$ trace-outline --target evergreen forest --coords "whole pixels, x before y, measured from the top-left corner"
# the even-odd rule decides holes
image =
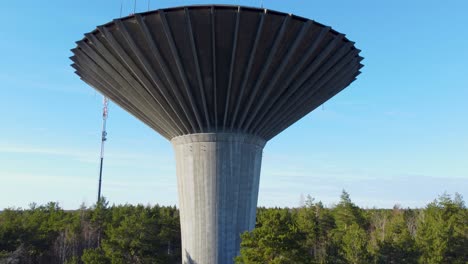
[[[339,202],[334,206],[326,207],[309,196],[299,208],[258,208],[256,229],[242,234],[241,252],[234,262],[238,264],[256,264],[341,263],[360,264],[375,263],[468,264],[468,211],[461,196],[444,194],[420,209],[404,209],[396,206],[392,209],[361,209],[353,203],[348,193],[343,191]],[[181,263],[181,249],[179,217],[177,207],[132,205],[111,205],[104,199],[91,207],[82,206],[78,210],[68,211],[53,202],[43,205],[31,204],[29,208],[9,208],[0,212],[0,264],[85,263],[91,264],[164,263]]]

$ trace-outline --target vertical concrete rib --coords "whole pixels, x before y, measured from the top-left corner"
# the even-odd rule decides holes
[[[271,109],[266,116],[260,120],[261,125],[256,125],[260,129],[267,127],[271,124],[270,121],[277,119],[277,116],[283,111],[285,107],[292,105],[291,101],[296,98],[301,96],[294,96],[300,89],[303,83],[307,81],[311,76],[317,76],[316,71],[318,69],[323,68],[322,62],[329,56],[336,47],[343,36],[342,35],[334,38],[328,43],[322,52],[317,55],[304,72],[294,80],[294,83],[289,87],[287,91]],[[335,57],[335,54],[331,55]]]
[[[161,54],[151,33],[144,19],[141,15],[137,14],[135,17],[137,21],[143,32],[144,38],[149,47],[151,53],[154,57],[156,62],[161,69],[162,73],[161,75],[165,77],[169,84],[169,87],[174,94],[177,100],[174,100],[174,104],[180,106],[182,110],[180,116],[184,115],[187,121],[183,122],[185,128],[191,127],[191,130],[196,130],[196,127],[191,117],[190,112],[187,108],[186,103],[183,99],[180,93],[179,89],[175,83],[173,77],[168,68],[164,59]]]
[[[175,134],[181,133],[177,131],[182,131],[179,126],[178,122],[175,122],[174,118],[172,117],[169,105],[167,103],[154,88],[154,86],[138,66],[136,61],[135,63],[129,54],[130,50],[135,53],[136,49],[132,45],[131,39],[128,34],[125,26],[122,21],[116,19],[115,23],[119,32],[127,43],[119,43],[110,31],[104,27],[101,29],[105,29],[105,35],[109,42],[116,52],[128,66],[128,68],[132,70],[133,75],[137,77],[137,79],[142,85],[160,108],[161,114],[164,114],[164,119],[171,125],[170,127]],[[127,45],[131,47],[129,49]],[[138,60],[138,54],[136,54]]]
[[[272,47],[269,53],[267,60],[263,66],[261,72],[251,93],[247,104],[245,109],[243,109],[243,114],[239,124],[239,126],[243,128],[243,124],[247,117],[250,113],[250,108],[256,98],[257,93],[258,93],[266,75],[276,54],[277,50],[286,31],[288,23],[292,17],[289,15],[284,18],[280,29],[275,39]]]
[[[294,41],[291,47],[289,48],[287,53],[282,60],[282,61],[278,68],[273,75],[273,79],[269,80],[268,85],[263,92],[260,98],[259,102],[256,103],[256,106],[250,116],[245,125],[245,129],[248,130],[251,124],[255,119],[258,112],[263,106],[266,100],[270,100],[270,94],[275,86],[282,75],[292,56],[296,51],[297,53],[297,48],[304,38],[312,23],[310,20],[303,24],[301,29]]]
[[[199,63],[197,48],[195,43],[194,34],[192,28],[192,24],[190,16],[190,12],[188,8],[184,8],[187,23],[186,21],[187,28],[192,50],[198,83],[200,93],[202,102],[201,102],[207,124],[207,127],[209,131],[211,127],[210,121],[210,117],[209,114],[206,100],[205,95],[205,91],[202,78],[200,67],[200,61]]]
[[[236,14],[236,21],[235,25],[233,43],[232,47],[231,60],[229,73],[228,88],[227,86],[226,97],[224,114],[223,123],[223,130],[225,130],[229,117],[228,115],[230,99],[232,91],[232,84],[235,65],[237,47],[239,31],[240,17],[240,7],[239,7]]]
[[[125,90],[119,87],[126,84],[130,86],[125,78],[124,78],[118,73],[109,65],[97,54],[88,46],[84,42],[80,42],[79,45],[84,50],[76,50],[74,54],[77,54],[76,59],[80,64],[84,65],[85,71],[92,72],[95,77],[100,77],[113,84],[112,86],[119,91],[123,91]],[[154,106],[145,99],[141,106],[147,114],[147,115],[158,121],[158,123],[165,124],[160,116],[153,107]],[[136,93],[132,95],[128,92],[125,97],[130,99],[128,100],[133,100],[139,98],[145,98],[139,94],[141,93]],[[157,126],[162,128],[166,137],[171,138],[172,136],[166,125],[166,126]],[[97,60],[100,63],[96,63]],[[110,76],[107,79],[106,76]]]
[[[240,236],[243,232],[253,229],[255,224],[255,213],[258,191],[262,151],[266,141],[259,137],[245,134],[229,133],[201,133],[177,137],[171,140],[175,151],[179,189],[179,198],[183,244],[183,263],[198,264],[229,264],[234,262],[234,258],[239,254]]]
[[[81,73],[77,73],[81,78],[84,81],[94,88],[99,91],[101,90],[105,92],[111,100],[119,103],[124,109],[128,111],[132,111],[132,114],[138,118],[141,118],[150,124],[151,127],[155,127],[153,123],[150,118],[149,118],[138,109],[134,108],[134,106],[124,97],[122,93],[115,89],[116,87],[109,83],[109,81],[104,79],[98,75],[88,69],[92,67],[82,67],[77,60],[75,64],[71,66]],[[85,81],[89,79],[89,82]]]
[[[212,6],[210,10],[211,26],[211,34],[212,56],[212,61],[213,83],[213,103],[214,109],[213,107],[214,116],[215,130],[218,130],[218,117],[217,108],[218,110],[217,101],[217,76],[216,69],[217,71],[216,62],[216,46],[215,19],[215,13],[214,6]]]
[[[110,84],[98,77],[98,75],[88,72],[87,69],[81,67],[79,64],[76,63],[71,66],[81,73],[76,74],[86,83],[98,91],[102,91],[106,92],[108,97],[115,102],[118,102],[120,106],[137,118],[143,120],[149,124],[147,125],[154,129],[162,129],[153,123],[150,118],[146,116],[139,110],[135,108],[126,100],[122,100],[123,97],[117,93],[113,92],[113,88],[109,88]],[[171,137],[166,133],[161,133],[165,137]]]
[[[176,47],[174,39],[167,20],[165,12],[162,10],[160,10],[159,15],[160,15],[164,31],[170,47],[172,53],[184,87],[185,87],[185,91],[190,103],[192,107],[193,113],[198,124],[199,130],[200,132],[204,132],[205,128],[204,127],[197,108],[194,96],[193,97],[192,91],[189,85],[186,74],[181,61],[179,53]]]
[[[288,104],[283,107],[281,113],[274,117],[274,121],[269,125],[270,129],[274,127],[276,123],[283,122],[287,123],[289,119],[287,117],[290,112],[299,112],[303,109],[296,109],[295,106],[300,105],[302,101],[309,98],[314,97],[315,93],[321,89],[328,89],[326,85],[327,81],[335,79],[340,80],[337,76],[342,72],[348,72],[349,67],[344,67],[347,65],[352,66],[350,62],[358,63],[357,59],[355,56],[355,50],[351,50],[347,55],[343,56],[347,49],[343,49],[335,58],[329,60],[321,69],[318,73],[313,76],[309,82],[304,83],[302,89],[300,89],[297,95],[288,102]],[[328,64],[335,65],[331,70]],[[350,73],[354,73],[352,69]],[[336,62],[339,60],[338,64]]]
[[[342,90],[353,81],[357,78],[354,77],[349,78],[351,79],[334,80],[334,85],[329,86],[330,90],[322,91],[319,95],[318,93],[316,98],[309,98],[309,106],[295,114],[292,120],[296,121],[306,114],[307,111],[311,111],[318,107],[330,98],[334,96]],[[283,125],[281,127],[277,128],[270,133],[266,135],[266,138],[271,138],[278,133],[279,133],[289,126]]]
[[[153,68],[150,64],[146,56],[142,51],[137,45],[131,36],[127,27],[121,20],[116,20],[116,26],[120,29],[122,34],[127,42],[130,48],[136,56],[138,60],[143,67],[144,70],[153,82],[155,87],[159,92],[162,96],[162,101],[164,101],[171,110],[168,114],[172,121],[174,121],[171,114],[175,115],[178,121],[173,123],[181,133],[186,133],[189,131],[184,125],[183,119],[179,116],[175,106],[174,101],[171,97],[163,87],[163,84],[159,77],[155,73]],[[183,130],[180,126],[184,127]]]
[[[274,135],[278,133],[288,126],[284,120],[293,120],[290,122],[294,122],[301,118],[304,114],[321,105],[313,102],[316,101],[329,91],[333,91],[336,89],[344,89],[345,83],[349,85],[348,78],[354,78],[359,67],[357,64],[354,68],[349,68],[349,70],[339,71],[338,73],[334,72],[334,78],[327,76],[326,78],[322,78],[318,84],[314,86],[314,89],[311,89],[310,94],[301,96],[299,100],[294,103],[304,106],[302,108],[295,111],[292,110],[292,107],[286,108],[283,115],[274,123],[272,123],[268,133],[264,134],[262,131],[260,134],[269,136]],[[349,62],[348,65],[350,65],[354,62]],[[312,101],[306,104],[304,104],[308,101]],[[277,127],[281,127],[280,129]]]
[[[305,65],[307,61],[309,61],[312,55],[316,52],[317,48],[327,35],[330,30],[330,27],[325,27],[321,29],[321,30],[300,60],[295,66],[292,73],[289,74],[289,75],[282,85],[284,86],[284,89],[288,89],[282,93],[278,93],[274,96],[268,100],[267,105],[262,109],[262,113],[257,120],[264,120],[265,115],[271,111],[269,110],[281,100],[285,101],[285,98],[288,98],[291,93],[291,89],[289,89],[291,84],[298,76],[301,71]],[[258,126],[259,126],[260,122],[256,122],[250,130],[255,131]]]
[[[261,13],[260,17],[261,16],[259,24],[257,28],[256,36],[254,42],[250,55],[249,61],[246,69],[244,75],[242,83],[240,87],[240,91],[236,106],[233,115],[231,123],[231,129],[233,129],[235,124],[235,123],[238,113],[240,110],[241,103],[243,100],[244,91],[246,90],[247,83],[250,76],[252,66],[253,66],[256,53],[261,35],[262,35],[264,22],[265,18],[265,13]]]
[[[127,69],[130,69],[131,73],[126,75],[129,76],[129,79],[133,79],[138,83],[137,85],[143,88],[143,89],[156,104],[152,104],[152,107],[157,110],[162,117],[162,122],[164,122],[167,127],[166,129],[171,131],[171,134],[177,134],[176,130],[169,121],[170,117],[167,111],[164,107],[158,100],[159,96],[155,95],[151,85],[147,79],[141,72],[126,52],[124,48],[120,45],[114,37],[112,33],[105,27],[100,26],[102,27],[98,27],[100,31],[105,37],[108,43],[120,58],[123,63],[129,67],[122,67],[123,70],[127,71]],[[94,36],[90,37],[97,43],[101,42]]]

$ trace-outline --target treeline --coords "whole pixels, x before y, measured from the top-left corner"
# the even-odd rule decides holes
[[[457,193],[453,199],[447,193],[441,196],[433,202],[427,205],[425,209],[402,209],[396,206],[391,210],[377,209],[363,210],[355,205],[351,200],[348,193],[343,191],[340,202],[332,208],[325,208],[321,202],[316,202],[309,196],[304,206],[296,209],[266,209],[262,208],[257,211],[257,225],[253,232],[242,234],[241,255],[236,259],[236,263],[281,263],[285,264],[302,263],[321,264],[328,263],[339,264],[343,263],[360,264],[376,263],[381,264],[401,264],[410,263],[433,264],[468,264],[468,211],[461,196]]]
[[[444,194],[423,209],[402,209],[396,206],[392,209],[361,209],[354,204],[347,193],[343,192],[339,203],[329,209],[309,196],[301,208],[258,208],[256,229],[242,235],[241,254],[236,260],[237,264],[295,263],[350,263],[354,264],[381,263],[468,264],[468,211],[461,196],[457,194],[453,197]],[[179,215],[175,207],[131,205],[110,206],[103,200],[90,208],[83,206],[78,210],[66,211],[60,208],[57,203],[49,203],[43,206],[31,205],[29,209],[9,208],[0,213],[0,263],[86,263],[90,264],[121,263],[181,263]]]
[[[109,206],[104,198],[92,208],[82,207],[75,211],[65,211],[59,207],[57,203],[51,202],[43,206],[31,205],[30,209],[7,209],[0,213],[0,264],[42,264],[65,263],[69,264],[82,263],[96,264],[115,263],[127,264],[132,263],[181,263],[181,255],[179,213],[175,207],[132,205]]]

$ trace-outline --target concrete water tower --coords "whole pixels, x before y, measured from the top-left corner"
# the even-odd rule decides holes
[[[359,51],[344,35],[312,20],[271,10],[238,6],[210,5],[206,6],[189,6],[164,9],[124,17],[98,27],[78,42],[71,58],[76,72],[84,81],[172,142],[176,158],[179,202],[181,222],[183,263],[209,264],[214,263],[229,264],[239,252],[240,234],[254,228],[259,185],[262,151],[267,141],[338,93],[355,80],[362,66]]]

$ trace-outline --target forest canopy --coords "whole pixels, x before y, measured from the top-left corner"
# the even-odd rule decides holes
[[[328,207],[308,196],[303,205],[297,208],[258,208],[256,229],[242,234],[241,251],[235,261],[239,264],[268,263],[349,263],[353,264],[368,263],[420,263],[429,264],[444,263],[468,264],[468,211],[460,194],[453,195],[443,194],[425,207],[420,209],[404,209],[396,206],[392,209],[362,209],[353,203],[348,193],[343,191],[338,204]],[[103,199],[91,207],[83,206],[77,210],[69,211],[62,209],[58,203],[51,202],[45,205],[31,204],[29,208],[9,208],[0,212],[0,263],[86,263],[90,264],[115,263],[181,263],[181,244],[178,208],[169,206],[111,205]]]

